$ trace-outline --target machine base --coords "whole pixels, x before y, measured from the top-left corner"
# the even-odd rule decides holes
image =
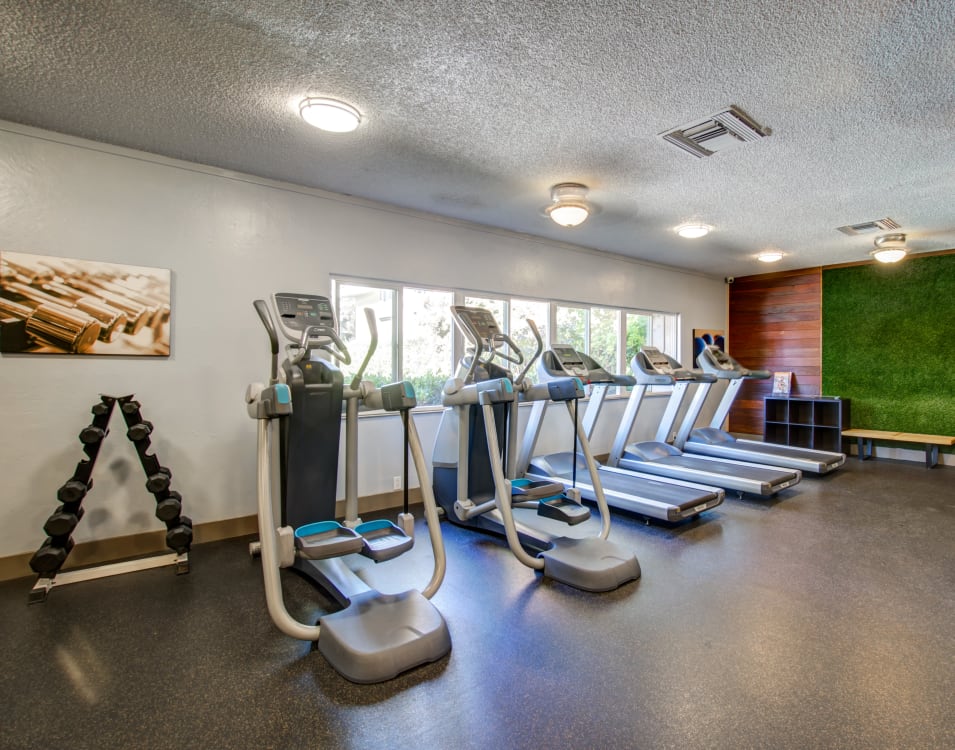
[[[640,565],[633,553],[607,540],[595,537],[577,539],[562,537],[555,541],[555,547],[538,555],[544,560],[543,574],[575,588],[593,592],[610,591],[631,580],[639,578],[641,574]]]
[[[347,609],[322,617],[319,622],[321,630],[317,648],[335,669],[348,680],[358,683],[382,682],[416,666],[439,659],[450,651],[451,641],[447,625],[442,615],[419,591],[413,590],[398,594],[385,594],[371,590],[354,595]]]

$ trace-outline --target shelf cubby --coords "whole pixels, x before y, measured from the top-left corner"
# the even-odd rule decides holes
[[[789,399],[767,398],[765,401],[765,419],[766,423],[789,423]]]
[[[790,415],[789,420],[790,424],[809,425],[813,425],[813,402],[809,401],[792,399],[790,402],[789,411]]]
[[[786,423],[766,422],[764,428],[764,439],[768,442],[780,444],[789,444],[789,425]]]
[[[850,427],[849,400],[827,397],[809,398],[766,397],[764,404],[764,441],[772,443],[837,452],[842,452],[841,431]]]

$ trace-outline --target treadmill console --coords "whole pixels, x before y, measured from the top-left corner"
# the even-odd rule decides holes
[[[606,384],[633,385],[612,375],[597,362],[587,355],[577,351],[571,346],[564,344],[554,345],[541,359],[541,367],[548,369],[547,376],[568,376],[578,378],[586,384]]]
[[[716,345],[707,345],[699,357],[699,362],[704,371],[723,379],[731,379],[735,378],[765,379],[770,377],[769,371],[763,370],[751,370],[743,366]]]
[[[578,377],[585,381],[588,377],[589,371],[585,365],[583,360],[576,350],[569,346],[565,345],[554,345],[551,350],[555,357],[556,361],[568,375]]]
[[[642,346],[641,351],[654,372],[661,375],[668,375],[676,381],[685,380],[695,380],[695,375],[655,347],[649,346]]]
[[[318,295],[283,293],[275,293],[274,301],[279,323],[287,337],[297,341],[301,336],[302,332],[311,327],[317,327],[324,332],[330,330],[337,333],[337,321],[330,300],[326,297]]]
[[[706,346],[706,350],[709,355],[712,362],[718,369],[728,371],[736,369],[737,363],[733,360],[723,351],[716,344]]]

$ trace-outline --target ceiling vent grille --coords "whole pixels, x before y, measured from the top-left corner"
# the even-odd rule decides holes
[[[890,218],[883,218],[883,219],[838,227],[836,230],[850,236],[899,229],[901,225]]]
[[[664,140],[699,158],[711,156],[717,152],[729,149],[744,143],[758,140],[771,134],[771,129],[762,127],[740,109],[734,106],[728,108],[700,121],[696,121],[678,128],[659,134]]]

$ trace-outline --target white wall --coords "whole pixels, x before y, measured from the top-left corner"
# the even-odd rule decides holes
[[[173,488],[183,493],[186,512],[198,523],[254,514],[254,425],[246,415],[242,398],[247,382],[266,378],[269,346],[250,302],[278,290],[329,293],[329,274],[338,273],[682,313],[682,352],[690,352],[692,328],[725,328],[725,289],[722,281],[633,262],[626,259],[349,198],[111,147],[0,121],[0,249],[173,269],[172,355],[166,359],[141,358],[2,355],[0,367],[0,557],[32,550],[43,540],[42,525],[56,505],[55,493],[84,455],[77,437],[100,393],[136,395],[155,428],[153,448],[173,473]],[[160,528],[132,445],[126,439],[117,413],[112,436],[103,445],[94,474],[95,487],[84,502],[87,514],[73,536],[81,542]],[[396,417],[363,419],[360,449],[365,461],[358,492],[364,496],[390,491],[392,475],[400,474],[400,424]],[[623,406],[609,403],[595,442],[596,453],[609,451],[611,424]],[[558,449],[567,442],[562,410],[552,409],[549,418],[558,426],[542,447]],[[423,414],[417,422],[428,455],[437,429],[438,414]],[[650,419],[658,401],[647,406]]]

